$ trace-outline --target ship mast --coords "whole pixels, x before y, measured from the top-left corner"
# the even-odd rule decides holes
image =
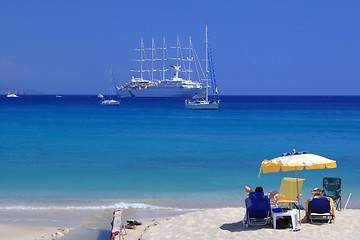
[[[177,66],[179,66],[179,54],[180,46],[179,35],[177,35]]]
[[[163,63],[162,78],[164,82],[165,79],[165,56],[166,46],[165,37],[163,37]]]
[[[140,48],[141,56],[141,61],[140,59],[141,64],[140,75],[141,75],[140,79],[143,80],[143,47],[144,49],[143,43],[143,39],[141,39],[141,50]]]
[[[208,83],[209,77],[208,62],[208,42],[207,27],[207,23],[205,29],[206,36],[205,40],[206,50],[206,61],[205,59],[206,63],[206,89],[205,100],[208,101]]]
[[[154,79],[154,53],[155,47],[154,38],[152,38],[152,50],[151,48],[152,54],[152,58],[151,60],[152,64],[151,68],[152,66],[151,71],[151,81],[155,80]]]
[[[191,49],[192,51],[191,47],[192,43],[191,41],[191,37],[189,37],[189,55],[188,62],[189,60],[188,71],[188,80],[190,80],[191,66]]]

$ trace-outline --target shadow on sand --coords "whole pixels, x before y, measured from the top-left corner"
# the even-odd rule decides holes
[[[110,230],[102,229],[104,230],[100,230],[98,234],[97,240],[109,240],[111,235],[111,230]]]
[[[242,221],[238,221],[240,222],[232,223],[226,223],[221,226],[220,225],[220,229],[227,231],[234,232],[251,231],[259,230],[262,229],[266,228],[267,229],[272,228],[272,225],[270,224],[265,225],[261,226],[250,226],[247,228],[244,227]]]

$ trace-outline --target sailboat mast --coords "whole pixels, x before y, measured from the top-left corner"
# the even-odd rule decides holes
[[[208,28],[207,27],[207,23],[205,29],[206,36],[205,40],[206,50],[206,61],[205,59],[206,63],[206,89],[205,100],[208,101],[208,82],[209,78],[208,61],[208,37],[207,32]]]
[[[112,71],[112,67],[110,64],[109,68],[111,80],[114,85],[115,89],[116,95],[119,96],[116,84]]]

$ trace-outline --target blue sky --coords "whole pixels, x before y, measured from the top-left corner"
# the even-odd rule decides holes
[[[235,95],[360,95],[360,1],[296,1],[268,0],[190,1],[186,0],[148,1],[76,1],[56,0],[32,1],[2,0],[0,7],[0,88],[12,88],[31,89],[53,94],[96,94],[108,91],[109,87],[108,65],[112,65],[115,78],[118,83],[126,83],[133,74],[129,71],[135,65],[131,60],[137,57],[134,49],[139,47],[140,38],[144,38],[145,45],[150,46],[152,36],[160,47],[162,36],[166,37],[168,45],[174,45],[178,34],[184,44],[190,35],[198,52],[203,51],[205,22],[209,27],[209,36],[215,63],[215,68],[220,94]]]

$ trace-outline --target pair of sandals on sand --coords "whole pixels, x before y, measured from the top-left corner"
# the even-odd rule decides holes
[[[136,226],[142,225],[142,223],[137,221],[138,220],[130,219],[128,220],[127,221],[127,225],[125,227],[128,229],[135,229],[138,227]]]

